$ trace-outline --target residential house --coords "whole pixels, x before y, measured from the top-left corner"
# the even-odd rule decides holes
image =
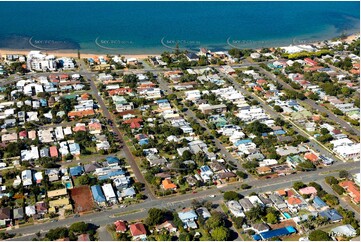
[[[299,191],[300,194],[303,195],[315,195],[317,194],[317,190],[313,187],[311,186],[307,186],[309,187],[301,188]]]
[[[159,225],[156,225],[155,227],[156,231],[161,232],[159,231],[165,230],[169,232],[170,233],[172,233],[177,232],[177,228],[173,222],[174,221],[165,221],[165,222]]]
[[[263,223],[260,223],[256,224],[252,224],[252,230],[259,234],[260,233],[266,232],[270,230],[270,228],[267,224]]]
[[[242,199],[241,200],[240,198],[239,203],[245,212],[250,211],[254,206],[248,198],[244,198]]]
[[[195,222],[198,218],[198,217],[194,210],[190,209],[185,209],[180,212],[178,212],[178,215],[182,222],[183,222],[184,226],[184,228],[191,228],[195,229],[197,228],[197,224]]]
[[[92,187],[91,185],[91,190],[93,197],[94,201],[98,204],[101,205],[105,203],[106,201],[106,199],[100,186],[98,185],[93,185]]]
[[[207,219],[211,217],[211,215],[207,208],[203,207],[200,207],[196,209],[196,213],[197,212],[199,216],[204,217],[202,218]]]
[[[174,190],[178,187],[169,179],[164,179],[162,182],[162,186],[164,190]]]
[[[6,225],[10,223],[11,221],[11,209],[8,207],[3,207],[5,208],[0,208],[0,225]]]
[[[23,207],[19,208],[14,208],[13,211],[13,219],[16,220],[20,220],[24,218],[24,211]]]
[[[242,207],[239,203],[239,202],[232,200],[230,202],[229,200],[226,204],[229,210],[233,215],[233,216],[238,217],[245,217],[245,215],[243,211],[242,212]]]
[[[126,222],[121,220],[116,220],[118,221],[114,222],[115,227],[115,231],[118,233],[125,233],[127,231],[127,227]]]
[[[345,224],[347,225],[343,225],[333,228],[330,232],[330,234],[334,237],[340,236],[345,237],[355,237],[357,235],[357,231],[349,224]]]
[[[318,210],[324,210],[329,208],[328,206],[320,197],[316,196],[313,200],[313,204],[312,205]]]
[[[133,224],[132,224],[129,226],[132,237],[132,240],[146,240],[146,234],[147,234],[144,224],[140,222],[137,223]]]
[[[102,189],[103,191],[107,202],[115,203],[117,202],[117,198],[113,188],[111,184],[107,183],[109,184],[104,184],[102,187]]]
[[[343,216],[338,213],[335,209],[330,209],[323,211],[318,214],[323,217],[328,219],[331,222],[338,222],[342,220],[343,218]]]
[[[344,181],[339,183],[339,185],[345,189],[350,197],[351,197],[353,202],[357,204],[360,203],[360,191],[358,187],[357,187],[353,181]]]

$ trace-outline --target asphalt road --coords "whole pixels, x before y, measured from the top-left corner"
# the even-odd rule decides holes
[[[160,199],[152,200],[149,199],[142,203],[129,206],[126,208],[119,208],[107,211],[92,213],[74,219],[73,217],[56,222],[43,224],[38,224],[8,231],[7,232],[21,234],[26,237],[15,238],[11,240],[27,240],[33,236],[36,232],[40,231],[45,232],[53,228],[64,226],[68,226],[72,223],[82,221],[92,223],[99,226],[104,226],[113,222],[119,219],[130,221],[139,220],[145,218],[147,215],[147,210],[153,207],[162,208],[172,210],[177,210],[191,205],[193,199],[211,201],[209,202],[218,203],[222,201],[222,197],[221,192],[234,190],[239,192],[245,196],[253,192],[260,193],[291,187],[295,181],[303,181],[304,183],[308,183],[312,181],[322,182],[326,176],[338,176],[339,170],[346,169],[351,175],[360,172],[359,163],[357,162],[353,162],[351,163],[341,163],[315,171],[305,172],[283,177],[274,178],[272,179],[250,181],[248,184],[252,186],[250,189],[241,191],[240,187],[241,183],[237,183],[229,184],[223,187],[215,187],[198,192],[195,194],[189,194],[177,195]],[[116,217],[112,215],[123,213]],[[210,195],[216,195],[216,197],[210,197]]]
[[[213,138],[214,143],[219,150],[222,155],[222,157],[226,158],[226,161],[231,161],[234,165],[235,163],[236,167],[228,163],[230,165],[235,169],[240,170],[241,170],[247,173],[247,172],[241,165],[240,161],[234,158],[225,148],[217,138]],[[205,129],[207,134],[212,136],[211,131],[204,122],[196,117],[196,115],[193,111],[188,108],[186,109],[188,110],[182,113],[187,117],[193,118],[195,121]],[[166,90],[168,94],[173,94],[173,91],[170,89],[169,84],[160,77],[159,78],[158,76],[157,81],[159,85],[162,90]]]
[[[221,74],[223,77],[228,79],[232,84],[235,88],[237,90],[246,95],[251,96],[259,101],[259,102],[262,107],[271,117],[275,119],[278,117],[282,118],[283,120],[288,121],[299,134],[309,139],[310,146],[311,146],[317,150],[322,154],[327,154],[327,156],[333,158],[334,161],[341,161],[341,159],[333,155],[333,153],[321,144],[310,135],[306,132],[294,122],[286,117],[279,113],[278,113],[262,99],[255,94],[244,89],[233,77],[224,75],[225,74]]]
[[[317,104],[314,100],[308,99],[304,99],[306,100],[299,100],[301,104],[302,102],[307,104],[319,112],[323,113],[327,113],[329,118],[333,121],[341,125],[344,129],[348,131],[352,131],[356,134],[360,135],[360,130],[354,127],[344,120],[335,115],[333,112],[322,106]],[[261,73],[265,74],[266,76],[275,81],[279,83],[288,89],[295,90],[293,91],[298,91],[290,86],[289,84],[278,78],[274,75],[264,69],[260,67],[258,67]]]
[[[98,90],[95,83],[94,82],[93,78],[90,76],[86,75],[87,78],[90,84],[93,94],[97,100],[98,103],[101,109],[103,114],[106,118],[111,120],[113,124],[112,127],[113,132],[123,141],[124,140],[122,135],[116,124],[116,122],[106,106],[101,96],[98,94]],[[122,148],[124,152],[127,161],[131,167],[136,178],[138,182],[145,184],[145,195],[152,199],[155,199],[155,197],[151,191],[144,177],[135,161],[133,156],[131,152],[125,143],[123,143],[123,147]]]

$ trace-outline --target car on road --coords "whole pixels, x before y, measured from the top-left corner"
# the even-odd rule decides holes
[[[210,198],[212,198],[216,197],[216,195],[209,195]]]
[[[74,217],[75,218],[77,218],[81,216],[79,214],[75,214]]]
[[[194,194],[195,194],[198,192],[196,191],[191,192]]]
[[[55,219],[50,222],[59,222],[57,221],[59,220]]]

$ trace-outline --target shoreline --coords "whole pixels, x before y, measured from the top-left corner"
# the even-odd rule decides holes
[[[162,51],[161,53],[145,54],[128,54],[110,53],[112,54],[106,53],[82,53],[80,49],[80,57],[83,58],[89,58],[97,56],[116,55],[124,56],[125,58],[129,58],[146,59],[150,56],[157,56],[161,55]],[[56,56],[57,57],[67,57],[78,58],[78,50],[74,49],[70,49],[68,50],[48,50],[50,51],[42,50],[38,50],[40,51],[47,54]],[[11,54],[18,54],[27,56],[28,53],[34,49],[6,49],[8,48],[1,49],[0,47],[0,57],[4,55]],[[355,39],[360,37],[360,33],[352,33],[347,36],[344,40],[345,42],[349,43],[353,41]],[[317,45],[317,44],[322,41],[317,41],[308,43],[306,44],[310,45]],[[284,46],[275,46],[271,47],[268,48],[277,48],[286,47]],[[261,49],[259,48],[254,48],[254,50],[258,51]],[[329,41],[331,40],[329,39],[325,39]]]
[[[64,50],[58,50],[60,51],[54,50],[47,51],[45,50],[31,49],[27,50],[21,49],[22,50],[16,49],[0,49],[0,55],[14,54],[18,54],[27,56],[30,51],[40,51],[49,55],[53,55],[57,57],[69,57],[78,58],[78,54],[77,50],[68,50],[70,51]],[[120,56],[123,56],[127,58],[132,58],[145,59],[149,57],[147,56],[152,56],[161,55],[159,54],[120,54]],[[80,57],[83,58],[89,58],[97,56],[104,56],[109,55],[105,53],[82,53],[80,50]],[[109,54],[111,55],[118,55],[116,54]]]

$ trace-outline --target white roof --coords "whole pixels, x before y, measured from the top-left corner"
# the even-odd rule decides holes
[[[116,198],[116,196],[113,188],[111,184],[104,184],[102,187],[102,189],[107,200],[114,198]]]

